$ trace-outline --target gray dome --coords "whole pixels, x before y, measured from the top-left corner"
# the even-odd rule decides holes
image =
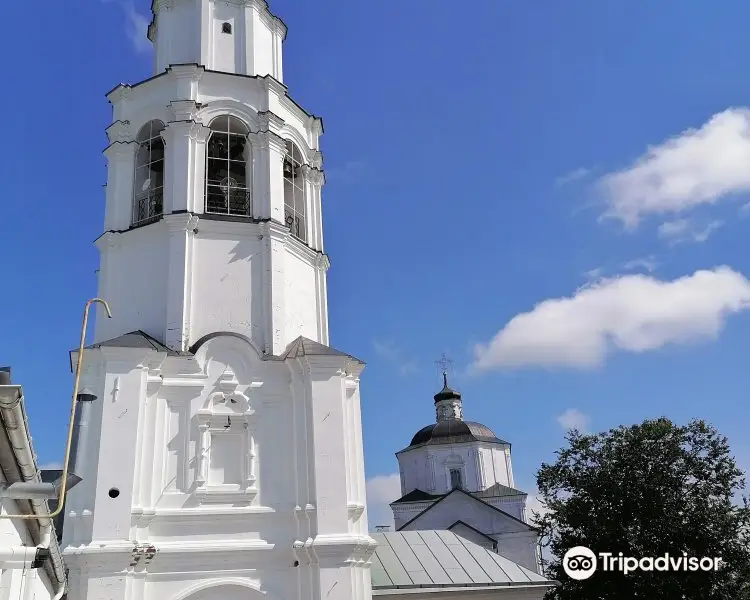
[[[475,422],[451,419],[426,426],[417,432],[414,436],[409,447],[427,444],[435,445],[456,443],[477,441],[506,444],[506,442],[496,437],[493,431],[486,426]]]

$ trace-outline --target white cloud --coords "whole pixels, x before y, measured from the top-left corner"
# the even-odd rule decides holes
[[[368,520],[369,529],[374,530],[377,526],[386,525],[393,527],[393,515],[389,504],[398,499],[401,495],[401,490],[400,477],[398,473],[384,475],[379,475],[367,480],[366,485]]]
[[[655,258],[652,254],[651,256],[633,259],[625,263],[622,267],[623,270],[630,271],[643,270],[650,273],[656,270],[659,265]]]
[[[609,206],[604,216],[618,219],[628,228],[635,228],[643,216],[651,214],[679,214],[697,206],[714,203],[734,193],[750,191],[750,108],[731,108],[713,116],[698,129],[688,129],[681,134],[650,148],[628,168],[604,176],[597,182]]]
[[[688,219],[683,218],[672,221],[668,221],[661,224],[658,229],[658,233],[659,237],[669,242],[670,245],[687,242],[702,243],[706,241],[714,232],[723,226],[723,222],[719,220],[715,220],[710,222],[702,228],[698,228]]]
[[[373,344],[375,352],[378,356],[395,365],[401,375],[409,375],[417,372],[418,368],[415,362],[404,357],[404,352],[391,340],[381,341],[375,340]]]
[[[740,207],[738,213],[739,211],[740,216],[745,217],[749,215],[750,215],[750,202],[747,202]]]
[[[489,343],[475,346],[474,370],[531,367],[564,367],[584,369],[602,365],[610,353],[617,350],[637,353],[655,350],[669,344],[678,344],[718,337],[729,315],[750,308],[750,282],[742,275],[725,266],[709,270],[700,270],[691,275],[670,281],[662,281],[643,274],[632,274],[603,280],[579,290],[573,296],[544,300],[528,312],[517,315],[504,326]]]
[[[590,424],[590,419],[591,418],[577,409],[567,409],[566,411],[559,415],[556,419],[559,425],[566,431],[576,429],[583,433],[587,432]]]
[[[105,3],[115,2],[123,11],[126,19],[125,26],[125,32],[137,53],[145,53],[150,51],[152,47],[151,43],[147,38],[147,31],[150,20],[147,16],[143,15],[135,8],[135,3],[131,0],[101,0]]]
[[[561,187],[570,183],[586,178],[591,172],[591,170],[587,168],[578,168],[556,179],[555,184],[557,187]]]

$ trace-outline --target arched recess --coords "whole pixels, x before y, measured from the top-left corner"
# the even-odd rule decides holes
[[[267,600],[271,600],[262,589],[259,583],[248,579],[224,577],[202,581],[190,587],[182,593],[177,596],[174,600]]]
[[[247,217],[252,216],[251,190],[252,186],[252,171],[251,148],[247,137],[250,130],[249,125],[237,116],[225,114],[214,118],[209,125],[211,131],[207,141],[206,152],[206,168],[205,213]]]
[[[303,168],[305,159],[298,145],[286,138],[286,153],[283,166],[284,196],[284,217],[286,225],[294,236],[305,242],[307,241],[307,226],[308,218],[306,184]]]

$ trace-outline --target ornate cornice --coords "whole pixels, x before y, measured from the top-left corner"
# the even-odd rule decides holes
[[[197,121],[197,115],[201,107],[193,100],[177,100],[169,103],[169,108],[174,118],[173,121]]]
[[[321,187],[325,181],[324,172],[314,167],[307,165],[303,165],[302,169],[304,177],[317,187]]]
[[[270,111],[259,111],[257,116],[261,131],[278,131],[284,126],[285,122],[283,118]]]
[[[111,144],[104,150],[104,154],[108,161],[112,161],[121,158],[128,158],[133,157],[138,148],[137,142],[133,141],[118,141]]]
[[[188,121],[173,121],[169,123],[165,129],[161,132],[161,136],[165,143],[165,146],[169,144],[171,138],[182,135],[188,137],[192,140],[200,142],[205,142],[211,133],[211,129],[201,123],[190,120]]]
[[[323,157],[322,153],[318,150],[311,150],[310,153],[311,158],[310,162],[310,166],[320,170],[322,167],[323,161]]]
[[[106,130],[106,134],[110,143],[111,144],[117,142],[129,142],[134,140],[131,130],[131,125],[129,121],[118,120],[112,123]]]
[[[109,102],[113,105],[115,105],[122,101],[127,99],[132,88],[126,84],[120,84],[110,92],[106,96]]]
[[[261,131],[257,132],[250,132],[247,137],[254,148],[267,148],[275,151],[280,158],[283,158],[286,154],[286,143],[284,139],[272,131]]]

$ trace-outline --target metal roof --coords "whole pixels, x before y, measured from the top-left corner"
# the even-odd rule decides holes
[[[387,532],[370,534],[379,543],[372,558],[372,590],[383,592],[390,590],[422,589],[427,588],[446,590],[453,588],[473,588],[492,589],[522,586],[554,586],[554,582],[468,540],[449,531],[437,530]]]

